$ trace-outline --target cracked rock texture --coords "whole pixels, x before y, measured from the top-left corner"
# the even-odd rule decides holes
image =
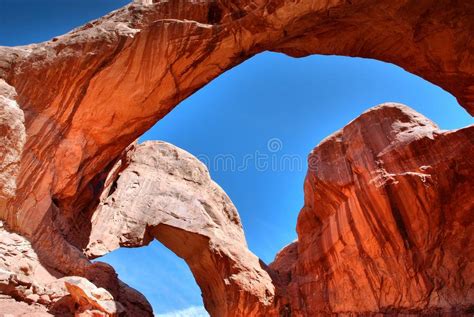
[[[283,249],[270,266],[278,276],[277,290],[282,298],[280,312],[291,312],[291,316],[315,316],[333,313],[397,313],[435,315],[472,315],[474,300],[474,200],[472,196],[474,189],[474,126],[452,131],[442,131],[431,121],[407,107],[399,104],[384,104],[369,110],[340,130],[324,140],[313,150],[308,159],[308,171],[304,186],[305,203],[297,222],[298,241]]]
[[[98,251],[88,235],[92,232],[91,216],[97,208],[103,209],[109,189],[107,182],[125,151],[137,138],[188,96],[228,69],[266,49],[298,57],[316,53],[366,57],[393,63],[438,85],[453,94],[468,112],[474,113],[474,40],[474,3],[470,1],[429,0],[425,1],[338,0],[174,1],[140,0],[47,42],[17,47],[0,47],[0,216],[11,233],[16,232],[29,242],[38,259],[37,263],[59,279],[69,276],[80,276],[105,289],[123,306],[124,313],[133,316],[151,316],[151,307],[142,296],[118,280],[113,269],[102,263],[91,263],[87,257]],[[418,285],[432,291],[430,297],[439,296],[440,307],[448,307],[442,303],[445,290],[463,288],[459,286],[438,286],[437,281],[420,281]],[[273,297],[271,289],[264,297],[259,284],[249,292],[244,283],[242,297],[253,296],[259,300],[246,305],[267,307],[266,300]],[[387,171],[386,177],[398,180],[405,171],[410,179],[422,179],[430,171],[418,171],[407,164],[407,170]],[[438,195],[440,203],[454,199],[456,181],[431,185],[448,196]],[[245,300],[231,293],[232,300],[205,299],[216,307],[240,305]],[[251,259],[248,265],[234,264],[218,270],[223,277],[235,265],[240,266],[238,272],[256,269],[252,274],[263,274]],[[367,297],[360,302],[361,308],[385,307],[385,301]],[[172,246],[161,234],[172,227],[164,224],[156,232],[144,231]],[[441,237],[450,236],[444,227],[449,217],[439,220]],[[244,305],[234,312],[243,315],[250,309],[255,314],[259,311]],[[100,252],[117,246],[113,239],[109,239]],[[420,249],[418,237],[403,243]],[[33,274],[29,278],[42,285],[44,276]],[[426,297],[415,297],[417,310],[426,301]],[[457,273],[450,272],[448,280],[461,283]],[[459,304],[468,295],[460,295],[448,303]],[[384,278],[383,282],[366,282],[373,286],[386,285],[391,280]],[[285,307],[297,311],[305,301]],[[224,207],[216,221],[228,218]],[[469,263],[454,261],[465,270],[469,269]],[[198,235],[220,241],[202,230]],[[447,259],[446,249],[432,251],[441,252],[440,259]],[[417,278],[424,275],[416,270],[409,275]],[[403,295],[399,302],[407,305],[407,295]],[[297,251],[306,245],[301,237]],[[142,243],[138,234],[131,243]],[[409,235],[411,227],[404,223],[404,229]],[[419,267],[419,257],[415,257],[415,268]],[[330,298],[335,292],[321,292]],[[458,228],[465,228],[465,222],[459,222]],[[236,234],[238,225],[230,223]],[[227,235],[233,230],[223,228]],[[240,257],[228,257],[231,262]],[[383,181],[381,175],[374,183]],[[395,192],[392,201],[399,199]]]

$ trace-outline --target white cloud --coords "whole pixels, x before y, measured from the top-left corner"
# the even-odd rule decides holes
[[[155,317],[209,317],[209,315],[206,310],[202,307],[198,306],[194,306],[196,307],[191,307],[184,309],[161,314],[155,314]]]

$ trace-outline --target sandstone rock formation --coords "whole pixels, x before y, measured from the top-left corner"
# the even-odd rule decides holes
[[[138,1],[73,31],[44,43],[11,48],[0,46],[0,218],[8,224],[9,232],[17,232],[30,243],[42,267],[54,272],[54,278],[82,275],[98,287],[103,287],[133,316],[151,316],[151,308],[143,297],[118,280],[113,269],[103,264],[90,262],[83,252],[89,242],[91,216],[106,192],[106,180],[129,145],[182,100],[223,72],[259,52],[270,50],[297,56],[319,53],[367,57],[394,63],[435,83],[454,94],[467,111],[474,114],[474,42],[470,40],[474,31],[474,4],[469,1],[425,1],[327,0],[187,1],[183,0],[171,1],[142,0]],[[43,276],[34,274],[29,277],[37,284],[44,284]],[[376,305],[364,302],[361,306],[372,310]],[[301,252],[304,238],[298,242],[298,259]],[[258,287],[247,294],[262,294]],[[292,304],[287,308],[297,311],[299,306]],[[448,193],[455,189],[443,183]],[[165,239],[152,234],[166,243]]]
[[[55,280],[53,275],[40,264],[38,257],[28,240],[17,234],[9,232],[4,226],[0,221],[0,294],[31,304],[36,303],[46,305],[50,304],[54,298],[54,292],[50,292],[47,284]],[[30,277],[38,276],[42,283],[38,283]]]
[[[78,316],[117,316],[124,310],[119,303],[115,302],[112,295],[103,288],[98,288],[85,278],[70,276],[58,278],[61,274],[54,270],[41,264],[40,259],[34,250],[30,242],[20,235],[10,232],[0,221],[0,314],[11,314],[15,316],[51,316],[55,315],[64,316],[74,314]],[[99,273],[97,277],[103,275],[108,268],[99,263]]]
[[[81,277],[67,277],[64,282],[66,288],[73,300],[79,307],[74,315],[84,316],[119,316],[123,311],[123,309],[119,303],[114,301],[113,296],[106,290],[102,288],[98,288],[86,279]]]
[[[44,306],[35,304],[31,305],[24,302],[18,301],[11,297],[1,294],[0,295],[0,302],[1,312],[3,316],[13,316],[18,317],[16,316],[27,317],[50,317],[55,315],[50,314]]]
[[[23,112],[15,101],[16,93],[13,87],[9,86],[4,80],[0,79],[0,210],[5,210],[8,200],[15,197],[16,187],[16,181],[19,171],[21,156],[26,137],[25,133]]]
[[[112,170],[100,203],[92,215],[90,238],[86,251],[89,256],[100,256],[121,246],[134,247],[147,245],[154,237],[186,261],[202,291],[205,306],[212,316],[249,316],[263,305],[268,305],[273,301],[274,288],[268,273],[262,268],[259,259],[248,250],[238,213],[231,201],[219,186],[212,181],[204,164],[188,153],[170,144],[163,142],[146,142],[129,149],[126,154]]]
[[[324,140],[313,150],[308,159],[309,166],[305,184],[305,204],[299,216],[297,225],[298,241],[285,248],[270,266],[279,275],[277,279],[282,297],[280,311],[291,311],[291,316],[315,316],[333,313],[404,313],[433,315],[438,314],[472,314],[474,299],[474,181],[474,126],[454,131],[443,131],[423,116],[404,106],[397,104],[385,104],[369,110],[340,130]]]
[[[264,0],[227,2],[209,1],[155,1],[132,4],[68,34],[37,45],[0,49],[1,78],[17,90],[19,107],[25,112],[27,139],[21,165],[16,199],[3,214],[13,228],[34,236],[55,211],[64,219],[61,230],[70,231],[74,217],[94,200],[97,178],[126,147],[183,99],[224,71],[251,56],[266,49],[280,51],[297,56],[316,53],[370,57],[395,63],[439,85],[455,94],[468,111],[472,111],[473,44],[470,37],[474,30],[474,4],[467,2],[428,1],[415,3],[411,1],[299,1]],[[36,197],[33,202],[33,187]]]

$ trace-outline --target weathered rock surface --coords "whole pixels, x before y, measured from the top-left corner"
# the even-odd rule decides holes
[[[97,180],[125,148],[182,100],[223,72],[262,50],[280,51],[296,56],[318,53],[369,57],[395,63],[451,91],[469,111],[473,111],[474,44],[470,37],[474,32],[474,3],[467,1],[452,2],[446,1],[316,1],[311,0],[293,1],[269,0],[249,1],[148,1],[136,2],[60,37],[44,43],[13,48],[0,48],[0,76],[18,92],[17,101],[25,115],[28,136],[19,174],[17,197],[2,214],[12,227],[38,240],[51,238],[39,228],[50,227],[52,213],[62,217],[60,228],[66,235],[72,230],[75,217],[93,201],[99,186]],[[42,231],[43,238],[36,236]]]
[[[259,259],[248,250],[238,213],[231,201],[219,186],[212,181],[204,164],[185,151],[165,142],[146,142],[131,148],[112,170],[110,177],[106,181],[107,187],[99,205],[92,215],[92,227],[86,253],[91,256],[100,256],[121,246],[136,247],[148,244],[154,237],[186,261],[202,291],[205,306],[212,316],[249,316],[261,306],[268,305],[273,301],[274,288],[268,273],[263,269]]]
[[[67,276],[81,276],[106,289],[133,316],[151,316],[151,309],[144,298],[117,280],[115,272],[104,264],[92,263],[82,253],[89,240],[90,224],[86,225],[104,193],[106,179],[124,151],[135,139],[170,111],[182,100],[223,72],[259,52],[270,50],[297,56],[319,53],[366,57],[394,63],[442,87],[456,96],[458,100],[470,113],[474,113],[474,42],[470,39],[474,33],[474,4],[470,1],[447,1],[311,0],[289,1],[280,0],[234,1],[165,1],[144,0],[133,3],[100,19],[45,43],[12,48],[0,47],[0,218],[8,223],[9,229],[23,235],[31,244],[41,266],[55,272],[55,279]],[[374,307],[367,304],[363,302],[360,307]]]
[[[17,234],[9,232],[0,220],[0,293],[31,304],[33,303],[50,304],[52,300],[53,293],[48,289],[47,285],[55,280],[54,272],[50,272],[40,264],[39,259],[28,240]],[[1,308],[0,312],[3,313]]]
[[[116,316],[124,310],[121,305],[115,301],[113,296],[105,289],[97,287],[85,278],[72,276],[65,276],[52,268],[45,266],[29,241],[20,235],[10,232],[0,220],[0,295],[0,315],[14,314],[14,316],[47,316],[51,315],[64,316],[78,315],[85,316],[89,313],[96,312],[94,316]],[[117,285],[117,278],[112,268],[104,263],[89,264],[89,278],[115,291],[116,298],[120,299],[126,304],[130,315],[139,316],[146,312],[151,313],[146,300],[125,285]]]
[[[315,316],[333,313],[360,314],[364,313],[459,314],[472,314],[474,301],[474,185],[474,126],[454,131],[443,131],[423,116],[400,104],[385,104],[371,109],[319,144],[308,157],[309,168],[305,183],[305,204],[298,218],[297,229],[299,240],[284,249],[270,266],[279,276],[277,290],[281,297],[280,311],[291,311],[291,316]]]
[[[21,156],[26,138],[25,132],[23,112],[15,101],[16,93],[13,87],[9,86],[4,80],[0,79],[0,210],[5,210],[7,202],[11,199],[15,197],[16,189],[16,179],[19,173]]]
[[[0,294],[0,304],[2,317],[12,316],[17,317],[50,317],[55,315],[48,312],[46,308],[42,305],[34,304],[29,306],[26,302],[17,301],[12,297]]]
[[[76,312],[76,315],[85,316],[117,316],[123,312],[123,309],[119,303],[115,301],[112,295],[106,290],[102,288],[97,288],[96,286],[86,279],[81,277],[66,277],[64,283],[66,288],[74,301],[79,307]]]

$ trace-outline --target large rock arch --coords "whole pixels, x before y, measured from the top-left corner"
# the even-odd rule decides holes
[[[25,119],[26,143],[18,142],[18,153],[23,148],[21,159],[17,156],[8,166],[15,166],[17,194],[0,195],[0,217],[6,221],[11,229],[20,232],[31,240],[43,264],[65,275],[93,276],[89,263],[80,250],[87,242],[81,226],[96,206],[106,177],[127,146],[186,97],[226,70],[263,50],[272,50],[295,56],[314,54],[333,54],[373,58],[393,63],[440,86],[453,94],[468,112],[474,113],[474,43],[470,40],[474,30],[474,4],[467,1],[314,1],[306,0],[284,1],[279,0],[239,1],[138,1],[69,33],[41,44],[10,48],[0,47],[0,70],[2,101],[6,100],[10,106],[15,103],[23,110]],[[118,290],[118,284],[110,277],[97,282]],[[18,133],[10,139],[22,140],[22,129],[9,129]]]
[[[235,207],[221,188],[211,180],[209,173],[203,163],[185,151],[165,142],[150,141],[131,147],[113,170],[121,171],[110,174],[106,184],[106,188],[98,206],[91,215],[91,230],[85,252],[90,257],[101,256],[121,246],[136,247],[147,245],[154,237],[187,262],[201,290],[205,306],[212,316],[251,316],[264,306],[271,304],[274,298],[274,287],[270,277],[257,257],[248,250],[239,216]]]

